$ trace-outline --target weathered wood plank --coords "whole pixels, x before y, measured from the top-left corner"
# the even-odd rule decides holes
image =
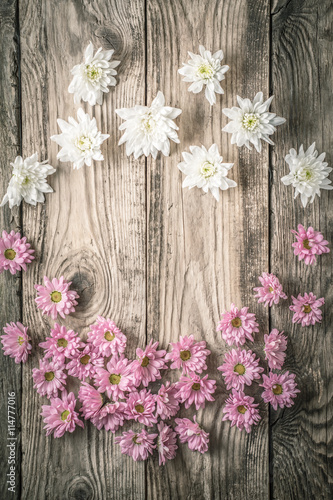
[[[325,296],[326,304],[323,308],[323,321],[321,325],[303,328],[291,323],[292,314],[287,305],[272,312],[272,326],[286,331],[289,338],[288,354],[285,367],[296,374],[301,393],[298,397],[294,407],[285,411],[272,412],[272,498],[277,499],[327,499],[333,496],[332,474],[333,470],[332,454],[332,352],[332,282],[333,262],[332,253],[321,257],[314,266],[307,266],[293,255],[292,243],[295,237],[289,232],[300,224],[322,231],[328,240],[332,242],[333,226],[331,215],[333,206],[332,193],[323,191],[320,199],[303,209],[299,199],[294,200],[292,187],[283,186],[280,179],[288,170],[283,158],[291,147],[298,148],[302,143],[308,148],[315,140],[319,152],[327,151],[327,161],[332,165],[332,101],[331,92],[332,70],[332,32],[333,10],[331,1],[318,2],[293,0],[274,2],[272,9],[272,89],[276,97],[275,110],[287,118],[287,124],[279,129],[272,157],[272,178],[271,253],[272,271],[279,274],[289,296],[311,291],[319,297]]]
[[[117,107],[130,106],[136,99],[144,100],[145,82],[144,14],[143,1],[59,1],[56,6],[46,0],[22,0],[20,11],[22,54],[23,148],[25,155],[38,150],[43,160],[48,157],[51,164],[58,167],[57,173],[49,180],[56,193],[48,196],[46,204],[35,209],[24,205],[24,229],[37,250],[37,263],[32,274],[24,280],[24,321],[32,327],[35,343],[44,339],[53,322],[41,315],[34,305],[34,283],[41,283],[44,274],[53,277],[62,275],[71,280],[81,296],[76,312],[63,323],[84,335],[98,314],[113,318],[129,338],[129,355],[134,356],[134,347],[140,338],[145,338],[145,162],[125,158],[122,148],[118,148],[118,120],[114,111]],[[58,440],[45,437],[40,414],[42,401],[33,388],[30,369],[38,363],[36,357],[24,369],[23,384],[24,455],[22,465],[24,480],[22,497],[47,499],[86,498],[143,499],[145,490],[144,464],[136,464],[129,458],[121,455],[119,447],[115,446],[112,434],[98,431],[90,425]],[[56,119],[75,115],[76,106],[67,90],[71,78],[70,69],[81,60],[89,39],[97,46],[115,47],[115,58],[122,60],[119,69],[119,85],[108,93],[101,108],[84,105],[84,109],[97,119],[101,131],[110,133],[111,137],[102,147],[105,160],[75,172],[69,164],[57,164],[56,155],[58,149],[48,138],[57,132]]]
[[[185,1],[173,0],[169,2],[148,0],[147,23],[147,49],[148,99],[149,104],[159,89],[165,93],[167,104],[182,108],[183,112],[180,116],[180,146],[171,145],[171,158],[158,157],[157,162],[148,160],[148,304],[148,338],[157,336],[165,348],[170,341],[176,341],[180,335],[193,334],[199,339],[205,339],[213,353],[209,363],[209,375],[219,381],[215,404],[208,404],[198,419],[210,433],[211,444],[209,453],[202,456],[189,450],[182,444],[176,459],[159,469],[156,461],[148,461],[148,499],[192,499],[231,498],[266,499],[268,495],[268,427],[267,410],[261,405],[263,419],[259,427],[248,437],[222,422],[222,404],[226,397],[226,390],[216,369],[221,362],[227,348],[215,330],[219,315],[234,302],[239,306],[248,305],[257,313],[261,326],[260,341],[268,327],[268,313],[257,305],[250,290],[262,272],[268,269],[268,147],[264,146],[262,155],[231,147],[229,135],[220,131],[227,121],[222,115],[222,107],[230,107],[236,103],[236,95],[253,98],[260,89],[268,97],[269,55],[269,2],[265,0],[258,1]],[[205,195],[196,189],[182,191],[182,174],[176,169],[182,153],[191,145],[204,145],[208,147],[216,141],[226,161],[235,162],[231,175],[238,183],[238,187],[223,193],[221,202],[217,203],[211,195]],[[197,53],[199,44],[214,51],[222,48],[225,54],[225,62],[231,68],[222,84],[226,94],[218,97],[216,105],[211,108],[203,94],[192,95],[176,70],[188,59],[187,50]],[[196,411],[190,409],[182,414],[191,417]],[[256,388],[258,402],[260,391]]]
[[[20,152],[20,123],[19,38],[16,0],[7,0],[0,3],[0,65],[1,69],[0,84],[0,113],[1,117],[0,134],[0,154],[1,200],[5,192],[13,170],[10,164]],[[0,439],[2,452],[0,458],[0,488],[3,498],[20,498],[21,427],[21,365],[16,365],[13,360],[3,355],[1,350],[0,360],[1,382],[0,402],[0,419],[2,423],[0,430]],[[12,276],[8,270],[0,275],[0,322],[1,334],[3,333],[2,328],[8,321],[21,321],[21,273]],[[15,493],[8,491],[9,470],[8,457],[8,439],[7,424],[8,420],[7,409],[8,392],[15,392],[16,406],[16,440],[15,480],[16,484]],[[0,234],[5,229],[8,233],[12,230],[20,231],[21,221],[20,210],[16,208],[11,211],[7,205],[0,210]]]

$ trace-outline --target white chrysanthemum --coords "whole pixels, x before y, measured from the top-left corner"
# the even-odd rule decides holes
[[[131,108],[127,108],[117,109],[116,112],[122,119],[127,120],[118,128],[125,131],[118,144],[126,143],[126,152],[127,156],[134,154],[135,159],[139,158],[143,154],[147,157],[151,154],[155,160],[160,150],[166,157],[170,154],[170,139],[176,143],[179,143],[177,132],[178,128],[175,124],[173,120],[182,112],[181,109],[165,106],[165,97],[160,90],[150,107],[138,105]]]
[[[325,157],[325,152],[318,156],[318,151],[315,150],[315,142],[304,153],[303,145],[301,145],[298,155],[296,149],[291,149],[284,159],[288,164],[291,172],[280,180],[286,185],[292,185],[295,189],[295,199],[300,194],[303,207],[306,207],[308,201],[313,202],[317,194],[320,198],[320,189],[332,190],[331,181],[327,178],[332,169],[332,168],[327,167],[327,163],[323,161]]]
[[[224,74],[230,67],[226,65],[221,66],[221,62],[223,58],[223,51],[220,50],[212,54],[201,45],[199,47],[200,55],[189,52],[188,53],[191,58],[187,63],[183,63],[183,67],[177,71],[184,76],[183,81],[188,82],[193,82],[187,90],[194,93],[198,93],[202,91],[204,85],[206,85],[205,92],[205,96],[211,105],[216,104],[216,97],[214,93],[223,94],[224,92],[219,83],[221,81],[225,78]]]
[[[191,188],[196,187],[200,188],[206,193],[210,190],[217,201],[219,200],[219,190],[226,190],[230,187],[237,187],[236,182],[227,178],[228,172],[232,167],[234,163],[223,163],[223,159],[220,155],[216,144],[213,144],[208,150],[203,146],[190,146],[191,153],[183,152],[182,155],[185,161],[178,164],[178,168],[187,176],[184,180],[182,186]]]
[[[44,193],[48,193],[53,192],[53,190],[46,181],[47,176],[52,174],[57,170],[47,163],[47,160],[43,162],[38,162],[38,154],[36,153],[29,157],[23,160],[22,156],[17,156],[14,162],[10,164],[13,166],[13,174],[8,186],[7,192],[4,197],[0,206],[2,206],[8,202],[10,208],[21,205],[22,198],[27,203],[36,206],[37,202],[44,202],[45,200]]]
[[[73,163],[73,168],[80,169],[84,164],[91,166],[92,160],[96,160],[100,161],[104,159],[100,149],[101,144],[109,137],[109,134],[103,134],[98,130],[95,118],[91,119],[88,114],[85,114],[83,109],[79,108],[77,112],[78,123],[74,118],[69,117],[67,122],[59,118],[57,122],[62,132],[61,134],[51,136],[51,140],[55,141],[62,149],[58,152],[57,157],[61,162],[69,162]]]
[[[114,50],[103,51],[100,47],[94,55],[94,49],[91,41],[85,51],[84,58],[84,62],[73,67],[71,71],[74,77],[69,86],[68,91],[74,94],[74,101],[77,105],[81,99],[91,105],[102,104],[103,98],[103,93],[109,92],[108,86],[115,86],[117,82],[114,77],[117,73],[114,68],[118,66],[121,61],[110,61],[113,54]]]
[[[257,151],[261,153],[261,139],[272,145],[275,145],[268,136],[273,134],[276,130],[275,126],[283,124],[286,120],[268,111],[271,103],[274,96],[272,96],[264,102],[263,99],[263,92],[256,93],[253,103],[248,99],[243,99],[237,96],[237,100],[240,107],[226,108],[222,110],[224,114],[232,120],[222,130],[232,134],[231,144],[235,144],[239,147],[244,145],[251,150],[250,142],[252,143]]]

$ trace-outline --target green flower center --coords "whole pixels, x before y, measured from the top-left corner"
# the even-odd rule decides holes
[[[245,366],[242,364],[236,364],[234,368],[234,372],[240,375],[243,375],[244,374],[246,370],[245,371]]]
[[[309,244],[309,240],[307,239],[306,238],[303,242],[303,247],[308,250],[310,250],[310,248],[311,248]]]
[[[45,380],[50,381],[52,381],[54,378],[55,377],[54,372],[50,371],[51,372],[46,372],[44,376],[45,376]]]
[[[217,171],[217,167],[212,163],[208,161],[207,161],[203,163],[200,169],[200,172],[203,177],[207,179],[215,175]]]
[[[16,256],[16,252],[12,249],[6,249],[4,253],[4,257],[9,260],[14,260],[15,256]]]
[[[17,340],[19,345],[21,346],[24,342],[24,341],[23,337],[19,336]]]
[[[88,79],[93,83],[98,82],[102,76],[103,72],[102,68],[96,67],[96,66],[92,64],[88,64],[87,66],[86,64],[86,74]]]
[[[191,352],[188,350],[183,350],[185,351],[180,351],[180,358],[183,360],[181,361],[186,361],[190,359],[191,357]]]
[[[70,411],[68,410],[66,410],[62,412],[61,415],[61,420],[65,421],[69,415],[70,413]]]
[[[200,383],[195,383],[192,385],[192,389],[196,391],[199,391],[201,387]]]
[[[240,405],[237,407],[238,412],[242,414],[246,414],[244,413],[248,410],[244,407],[246,406]]]
[[[110,331],[106,331],[104,335],[104,338],[108,341],[113,341],[115,337],[114,333],[113,332],[111,333]]]
[[[277,384],[273,386],[272,390],[275,395],[281,395],[283,391],[282,386],[279,384]]]
[[[62,295],[61,292],[57,291],[53,291],[50,295],[51,297],[51,301],[55,303],[59,303],[62,299]]]
[[[26,187],[28,186],[30,182],[30,178],[27,176],[26,176],[23,181],[22,184],[22,186]]]
[[[75,141],[75,146],[83,152],[90,151],[92,148],[92,141],[90,137],[84,135],[80,135]]]
[[[239,328],[242,324],[242,322],[240,318],[237,317],[235,318],[231,321],[232,326],[236,328]]]
[[[303,311],[303,312],[308,313],[312,312],[310,311],[312,310],[310,305],[306,304],[305,306],[304,304]]]
[[[259,126],[260,122],[258,115],[254,113],[245,113],[243,116],[242,121],[242,125],[244,129],[249,131],[252,132]]]
[[[152,113],[148,113],[142,120],[141,125],[141,129],[144,133],[148,135],[152,133],[155,129],[156,125],[156,123],[154,119],[151,114]]]
[[[144,411],[144,406],[140,404],[136,405],[135,408],[136,412],[141,413],[145,412]]]
[[[269,287],[269,291],[271,294],[274,290],[272,287]]]
[[[136,434],[132,439],[133,443],[139,445],[137,444],[142,444],[136,441],[138,440],[136,440],[138,436]]]
[[[65,338],[61,338],[59,339],[58,339],[57,343],[58,347],[62,347],[66,348],[68,344],[68,342]]]
[[[203,79],[211,79],[214,74],[214,70],[212,66],[207,62],[203,62],[198,68],[196,74],[197,72],[197,76]]]
[[[149,363],[149,358],[145,356],[142,361],[141,366],[143,367],[147,367]]]
[[[121,379],[121,375],[117,374],[111,374],[109,378],[110,383],[113,385],[119,385]]]
[[[85,355],[80,358],[80,362],[82,365],[86,365],[88,364],[90,360],[90,356],[87,354]]]

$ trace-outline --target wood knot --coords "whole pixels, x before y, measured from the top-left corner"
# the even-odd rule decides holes
[[[66,498],[73,500],[92,500],[94,497],[94,492],[93,487],[91,483],[87,477],[80,476],[78,477],[74,477],[71,482],[67,488],[67,493]]]

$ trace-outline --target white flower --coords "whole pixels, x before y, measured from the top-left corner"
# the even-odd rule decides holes
[[[10,164],[13,166],[13,175],[9,183],[7,191],[0,206],[5,205],[8,201],[10,209],[15,205],[19,206],[23,198],[26,203],[36,206],[37,202],[44,202],[45,198],[43,193],[48,193],[53,192],[53,190],[46,181],[47,176],[53,174],[57,170],[47,163],[47,160],[43,162],[38,162],[38,154],[36,153],[29,157],[23,160],[22,156],[17,156],[14,162]]]
[[[313,143],[305,153],[302,144],[299,150],[299,154],[295,149],[291,149],[284,159],[288,164],[291,172],[280,180],[286,185],[292,185],[295,189],[295,199],[299,193],[300,194],[303,207],[306,207],[308,201],[313,202],[317,194],[320,198],[320,189],[332,190],[331,181],[327,178],[332,169],[332,168],[327,167],[327,163],[323,161],[325,157],[325,152],[318,156],[318,151],[315,150],[315,143]]]
[[[61,162],[73,162],[73,168],[79,169],[85,164],[90,166],[93,160],[100,161],[104,159],[100,149],[101,144],[109,137],[109,134],[103,134],[97,129],[96,118],[90,119],[89,115],[84,113],[83,109],[79,108],[77,112],[78,123],[73,117],[68,117],[68,122],[58,118],[57,122],[62,132],[61,134],[51,136],[51,140],[55,141],[62,149],[58,152],[57,157]]]
[[[94,49],[91,41],[85,51],[84,62],[73,67],[71,71],[74,77],[68,88],[69,93],[74,93],[74,101],[77,105],[81,99],[91,105],[102,104],[103,94],[109,92],[108,86],[115,86],[117,82],[114,77],[117,73],[114,68],[118,66],[121,61],[110,61],[113,54],[114,50],[103,51],[100,47],[94,55]]]
[[[221,62],[223,58],[223,54],[222,49],[212,54],[201,45],[199,47],[200,55],[195,54],[188,52],[191,58],[187,64],[183,63],[184,67],[178,70],[179,73],[184,76],[183,81],[188,82],[193,82],[187,90],[194,93],[198,93],[202,91],[204,85],[206,84],[205,95],[211,105],[216,104],[216,97],[214,93],[223,94],[224,92],[219,83],[221,81],[225,78],[224,74],[230,67],[226,65],[221,66]]]
[[[226,108],[222,110],[224,114],[232,120],[222,130],[232,134],[231,144],[235,144],[239,147],[244,145],[251,150],[250,142],[252,143],[257,151],[261,153],[261,139],[272,145],[275,145],[268,136],[273,134],[276,130],[275,126],[282,124],[286,121],[284,118],[276,116],[277,115],[268,111],[269,107],[274,96],[271,96],[267,101],[263,102],[263,92],[258,92],[255,97],[253,103],[248,99],[243,99],[237,96],[237,100],[240,107],[233,107],[230,109]]]
[[[147,157],[151,154],[155,160],[160,150],[166,157],[170,154],[170,139],[176,143],[179,143],[177,132],[178,128],[175,124],[173,120],[181,113],[181,109],[165,106],[165,99],[163,93],[159,91],[156,97],[153,101],[150,107],[138,105],[131,108],[127,108],[117,109],[116,112],[122,119],[127,120],[118,128],[125,131],[118,144],[126,143],[126,152],[128,156],[134,153],[135,160],[143,154]]]
[[[230,187],[237,186],[236,182],[227,178],[228,172],[232,167],[234,163],[222,163],[223,159],[219,154],[217,145],[213,144],[208,150],[203,146],[190,146],[191,153],[183,152],[182,155],[185,161],[178,164],[178,168],[187,176],[184,180],[182,186],[192,188],[196,186],[201,189],[206,193],[210,190],[218,202],[219,198],[219,189],[226,190]]]

